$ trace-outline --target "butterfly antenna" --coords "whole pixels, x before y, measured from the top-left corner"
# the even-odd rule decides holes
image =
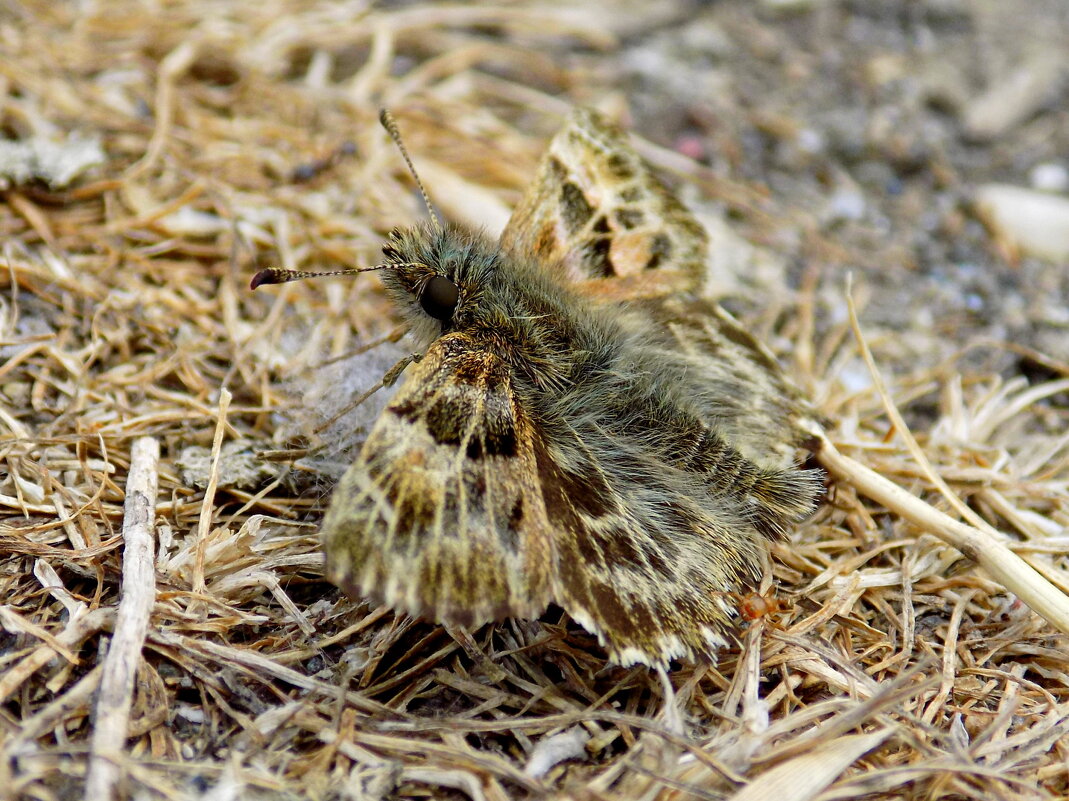
[[[439,220],[434,211],[428,194],[419,176],[416,171],[403,142],[395,119],[389,110],[383,108],[380,113],[380,121],[397,146],[422,196],[432,223],[437,233],[443,231]]]
[[[251,280],[250,288],[254,290],[263,285],[272,284],[278,284],[310,278],[345,275],[354,275],[365,272],[383,269],[396,269],[406,267],[421,266],[421,263],[402,263],[398,264],[382,264],[360,268],[348,268],[339,270],[318,272],[314,271],[302,271],[279,268],[267,268],[256,273]]]

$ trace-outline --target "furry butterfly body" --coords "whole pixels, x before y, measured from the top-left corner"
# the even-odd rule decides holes
[[[719,307],[703,298],[705,234],[685,209],[652,177],[619,131],[586,110],[575,115],[553,141],[535,183],[497,244],[466,230],[427,225],[391,233],[382,281],[418,343],[419,358],[371,431],[359,456],[334,491],[322,528],[329,578],[346,590],[440,622],[474,625],[510,615],[533,617],[554,601],[599,638],[615,662],[658,665],[711,652],[725,642],[734,612],[723,594],[753,585],[766,539],[783,535],[815,506],[821,487],[820,473],[796,468],[797,451],[817,430],[812,417],[765,350]]]

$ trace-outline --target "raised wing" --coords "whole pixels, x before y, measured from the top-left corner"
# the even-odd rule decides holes
[[[659,181],[630,145],[625,134],[589,109],[577,109],[550,143],[536,180],[520,202],[501,237],[502,247],[518,258],[535,258],[574,284],[576,289],[597,303],[619,303],[642,312],[673,335],[665,345],[669,355],[687,354],[693,362],[682,369],[704,371],[709,392],[703,394],[710,417],[718,420],[741,451],[759,463],[786,466],[797,461],[797,447],[813,447],[821,427],[800,392],[789,381],[766,348],[720,306],[699,296],[707,274],[707,234],[690,213]]]
[[[550,144],[536,179],[521,200],[500,238],[503,249],[521,259],[536,259],[575,283],[615,279],[606,291],[621,290],[633,297],[696,289],[702,284],[706,271],[707,235],[688,210],[661,184],[629,144],[624,133],[589,109],[576,109]]]

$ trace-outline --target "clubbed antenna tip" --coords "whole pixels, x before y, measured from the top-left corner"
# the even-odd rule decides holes
[[[281,268],[267,268],[256,273],[250,281],[250,288],[254,290],[263,285],[284,283],[309,278],[355,275],[366,272],[381,270],[393,270],[410,267],[427,267],[420,262],[404,262],[400,263],[389,263],[359,268],[349,268],[331,271],[318,272],[314,271],[300,271]]]
[[[264,284],[279,284],[309,278],[316,278],[328,276],[353,275],[365,272],[388,268],[393,265],[376,265],[371,267],[361,268],[350,268],[332,271],[317,272],[313,271],[300,271],[281,268],[267,268],[256,273],[250,281],[250,287],[253,291]]]

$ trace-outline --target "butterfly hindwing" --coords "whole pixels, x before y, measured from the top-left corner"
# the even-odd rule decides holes
[[[718,590],[752,584],[762,540],[754,529],[739,534],[737,509],[718,505],[699,479],[658,463],[636,444],[615,439],[610,446],[615,457],[610,463],[593,456],[609,443],[592,430],[584,430],[536,451],[542,494],[557,545],[558,559],[553,576],[554,600],[603,643],[615,663],[666,664],[669,659],[709,653],[729,640],[730,612]]]
[[[750,460],[767,467],[787,468],[796,463],[800,453],[814,448],[821,429],[817,414],[797,387],[787,378],[769,350],[720,305],[706,298],[677,295],[641,300],[642,311],[660,328],[670,334],[664,341],[650,346],[664,348],[663,358],[679,360],[690,375],[699,378],[707,390],[693,397],[709,419],[716,419],[719,430]]]

